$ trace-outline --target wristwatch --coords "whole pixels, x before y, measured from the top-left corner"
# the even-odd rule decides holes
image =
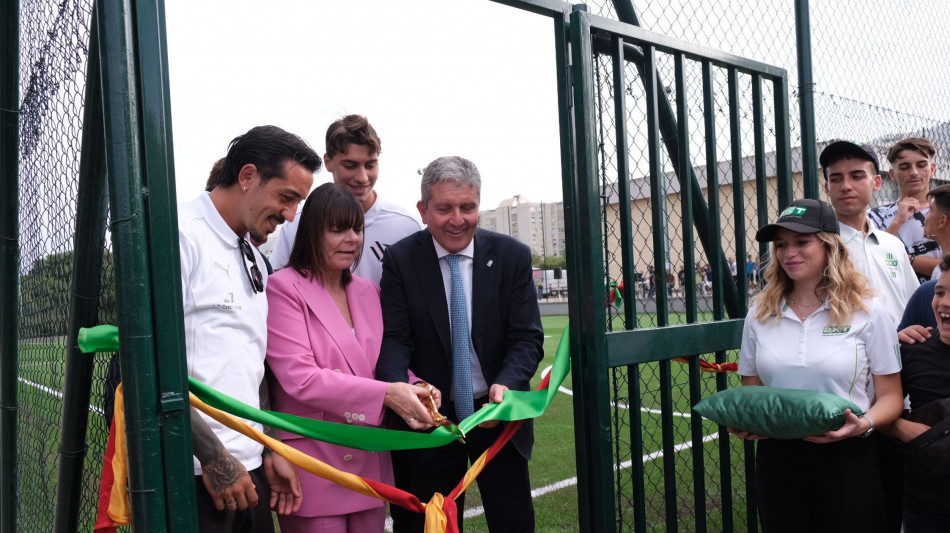
[[[872,418],[865,414],[858,417],[868,421],[870,425],[869,429],[860,436],[862,438],[866,438],[870,436],[875,430],[875,426]]]

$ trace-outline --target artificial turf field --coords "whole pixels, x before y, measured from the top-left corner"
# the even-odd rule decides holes
[[[62,388],[64,340],[45,340],[39,343],[21,342],[19,400],[21,411],[19,428],[20,494],[19,521],[26,531],[49,531],[46,522],[52,523],[61,401],[57,395]],[[530,467],[538,532],[578,531],[573,402],[571,377],[569,373],[567,378],[545,414],[535,422],[536,442]],[[658,366],[654,363],[640,366],[644,452],[641,459],[645,470],[644,496],[648,531],[666,531],[666,520],[663,459],[656,453],[662,448],[660,417],[651,410],[660,408]],[[675,363],[671,366],[674,412],[674,441],[677,446],[676,459],[677,520],[681,531],[695,531],[692,465],[690,445],[688,378],[686,366]],[[706,420],[702,426],[707,440],[703,447],[705,489],[701,499],[705,504],[709,531],[721,530],[723,519],[719,510],[724,494],[720,488],[718,428]],[[105,427],[101,412],[101,379],[96,379],[89,413],[90,433],[84,487],[83,506],[94,506]],[[618,518],[620,531],[633,531],[633,486],[630,476],[631,457],[628,446],[616,446],[619,466],[615,490],[620,494],[616,506],[624,511]],[[541,370],[551,365],[561,335],[567,325],[567,316],[544,316],[542,320],[545,331],[545,357],[531,385],[536,387],[541,378]],[[474,484],[465,497],[466,532],[488,532],[477,488]],[[733,466],[733,485],[729,493],[742,511],[745,487],[742,481],[742,448],[734,441],[730,449]],[[628,410],[623,405],[612,411],[616,427],[629,428]],[[611,380],[622,385],[626,378],[626,369],[612,372]],[[101,355],[96,365],[96,376],[104,374],[106,355]],[[738,531],[744,531],[742,512],[732,515]],[[641,313],[641,324],[651,326],[655,317]],[[704,395],[708,394],[714,378],[704,376]],[[95,511],[83,508],[84,524]],[[730,386],[737,385],[737,377],[730,376]],[[678,316],[671,315],[671,323],[677,322]],[[629,438],[622,436],[621,440],[629,445]]]
[[[574,423],[571,375],[567,374],[562,393],[557,394],[545,414],[535,421],[535,446],[530,466],[538,533],[579,531],[577,512],[576,464],[574,440]],[[644,490],[647,530],[653,532],[666,531],[666,521],[663,460],[657,453],[662,448],[660,416],[659,373],[657,364],[640,365],[640,386],[643,408],[641,425],[646,449],[639,459],[644,462],[645,475]],[[691,451],[689,447],[690,417],[674,416],[674,438],[678,450],[676,454],[677,518],[680,531],[696,531]],[[722,531],[723,516],[720,511],[723,494],[718,466],[719,449],[718,426],[705,420],[703,426],[706,441],[703,447],[705,490],[700,499],[705,502],[708,531]],[[619,507],[625,511],[617,518],[619,531],[633,531],[632,484],[629,476],[631,459],[629,451],[619,459]],[[731,495],[740,510],[732,515],[737,532],[746,530],[744,514],[743,450],[734,438],[730,445],[733,469]],[[542,316],[545,331],[544,358],[539,370],[551,365],[561,335],[567,325],[566,316]],[[687,416],[691,411],[688,393],[688,374],[686,365],[671,363],[674,411]],[[465,504],[467,516],[465,523],[466,532],[488,532],[475,486],[468,490]],[[622,419],[621,427],[629,428],[628,410],[622,406],[613,412]],[[714,376],[704,374],[704,396],[714,390]],[[644,313],[639,316],[641,325],[648,327],[655,323],[652,315]],[[622,383],[626,378],[626,370],[616,371],[615,379]],[[670,324],[680,323],[682,316],[670,315]],[[738,376],[728,377],[730,386],[738,386]],[[540,379],[540,371],[531,384],[536,387]],[[711,316],[702,316],[699,320],[711,320]],[[737,354],[733,353],[730,360],[736,360]]]

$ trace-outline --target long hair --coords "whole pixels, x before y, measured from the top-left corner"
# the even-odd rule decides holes
[[[325,232],[334,229],[353,229],[362,234],[364,222],[363,210],[357,200],[345,190],[332,183],[325,183],[314,190],[307,199],[304,205],[296,237],[287,264],[302,276],[321,281],[324,275],[328,274],[328,259],[325,248]],[[341,283],[345,287],[352,279],[351,270],[347,269],[342,272]],[[351,268],[355,268],[361,259],[362,247],[358,248],[356,260]]]
[[[848,325],[855,311],[868,311],[865,300],[873,296],[873,291],[866,276],[856,269],[845,244],[839,235],[829,232],[819,232],[814,234],[822,244],[826,253],[826,263],[818,289],[825,291],[830,307],[830,315],[829,325]],[[775,259],[776,246],[773,240],[770,249],[771,253],[764,274],[766,284],[764,289],[752,299],[751,303],[758,306],[753,318],[763,323],[770,319],[779,321],[782,314],[782,300],[790,294],[794,286],[794,282]]]

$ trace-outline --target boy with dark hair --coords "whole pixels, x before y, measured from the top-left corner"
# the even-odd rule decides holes
[[[381,151],[381,142],[375,130],[365,117],[358,115],[349,115],[331,123],[326,134],[326,151],[324,158],[326,169],[332,174],[334,183],[346,190],[358,200],[364,211],[364,243],[361,259],[353,270],[354,274],[372,280],[378,285],[382,274],[382,257],[386,248],[404,237],[421,230],[421,226],[409,210],[378,198],[375,188],[379,171],[379,155]],[[286,265],[297,231],[299,220],[286,225],[278,237],[271,259],[273,266],[278,269]]]
[[[260,126],[234,139],[230,144],[221,175],[213,189],[178,207],[178,221],[187,363],[189,376],[255,408],[269,408],[269,394],[263,371],[267,340],[267,278],[262,272],[263,255],[247,241],[249,237],[263,242],[283,221],[294,219],[298,203],[306,196],[313,182],[313,172],[321,167],[320,157],[300,138],[275,126]],[[191,422],[199,531],[222,533],[241,532],[273,533],[272,505],[282,515],[299,508],[302,494],[296,471],[287,461],[256,442],[192,409]],[[276,437],[276,429],[264,430]]]
[[[839,220],[840,235],[848,247],[857,268],[867,276],[877,293],[877,297],[893,317],[895,327],[900,320],[906,303],[919,284],[908,260],[902,243],[898,238],[874,227],[869,221],[867,212],[874,192],[880,189],[881,181],[877,156],[870,147],[847,141],[840,140],[831,143],[824,148],[819,158],[825,179],[825,190]]]
[[[940,261],[942,254],[939,245],[924,234],[924,221],[929,209],[927,197],[931,180],[935,172],[936,164],[933,160],[936,154],[936,149],[930,141],[921,137],[911,137],[900,140],[889,148],[887,157],[892,166],[889,172],[892,180],[898,185],[899,200],[870,210],[869,217],[876,227],[898,237],[903,242],[914,270],[921,281],[928,280]]]

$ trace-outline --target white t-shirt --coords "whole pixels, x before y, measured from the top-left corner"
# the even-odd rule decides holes
[[[789,308],[786,302],[782,301],[782,316],[777,323],[771,318],[762,323],[754,318],[758,306],[750,308],[744,324],[738,371],[743,376],[757,375],[765,386],[826,392],[851,401],[864,411],[870,408],[871,386],[871,375],[887,375],[899,372],[902,367],[896,330],[888,314],[874,298],[866,301],[869,312],[855,311],[850,324],[841,326],[829,326],[830,314],[827,302],[803,322]]]
[[[919,285],[919,281],[911,266],[903,245],[898,238],[884,231],[876,229],[869,223],[869,231],[866,237],[859,231],[839,222],[840,235],[846,244],[857,269],[867,276],[881,304],[893,318],[894,327],[900,323],[907,301]]]
[[[238,237],[219,214],[207,193],[178,207],[184,321],[188,376],[253,407],[259,407],[259,388],[264,375],[268,307],[266,293],[254,293],[247,275],[243,255],[238,245]],[[261,466],[263,446],[202,414],[203,418],[228,450],[249,471]],[[261,254],[252,246],[266,286],[266,271]],[[197,476],[202,471],[196,458],[193,467]],[[249,423],[252,427],[263,430],[259,423]]]
[[[422,229],[421,225],[411,212],[396,205],[382,200],[377,196],[376,201],[364,215],[364,243],[361,260],[352,273],[370,280],[379,285],[382,273],[382,257],[386,247]],[[299,211],[293,222],[285,223],[277,239],[270,261],[275,270],[282,268],[287,264],[300,221]]]
[[[941,258],[942,254],[939,246],[935,241],[924,236],[924,220],[930,209],[929,205],[925,206],[900,227],[898,236],[905,246],[907,253],[929,257]],[[890,203],[870,209],[868,217],[876,228],[886,231],[896,216],[897,210],[897,203]]]

